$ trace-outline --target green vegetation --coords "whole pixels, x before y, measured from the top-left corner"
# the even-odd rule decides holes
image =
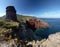
[[[0,20],[0,35],[6,32],[7,32],[8,29],[11,29],[16,27],[17,29],[19,27],[19,23],[17,22],[9,21],[11,22],[4,20]]]
[[[29,16],[17,15],[17,19],[20,21],[25,21],[31,18],[35,18],[30,16]]]
[[[20,25],[18,24],[20,23],[11,21],[9,22],[4,20],[0,20],[0,27],[7,28],[18,27]]]
[[[19,25],[19,23],[15,22],[5,22],[2,27],[7,28],[11,28],[20,26]]]

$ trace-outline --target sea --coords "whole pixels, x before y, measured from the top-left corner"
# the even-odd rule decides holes
[[[60,18],[42,18],[43,20],[49,24],[50,28],[47,29],[46,32],[47,35],[53,34],[59,32],[60,32]]]

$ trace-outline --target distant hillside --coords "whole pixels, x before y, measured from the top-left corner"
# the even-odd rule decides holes
[[[34,19],[32,18],[36,19],[40,19],[39,18],[31,16],[28,16],[24,15],[26,16],[22,15],[17,15],[18,20],[21,21],[19,20],[23,21],[28,20],[31,18]]]
[[[42,22],[47,23],[43,18],[39,18],[31,16],[21,15],[17,14],[17,18],[19,22],[24,21],[25,23],[26,20],[33,19],[37,19],[41,21]],[[5,19],[5,15],[2,17],[0,17],[1,20]]]
[[[39,18],[31,16],[28,16],[24,15],[26,16],[17,14],[17,18],[19,21],[23,21],[27,20],[31,18],[34,18],[39,19]],[[4,19],[5,18],[5,14],[2,18],[1,16],[0,19]]]

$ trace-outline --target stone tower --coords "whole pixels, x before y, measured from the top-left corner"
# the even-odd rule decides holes
[[[9,6],[7,7],[6,8],[6,19],[14,21],[17,21],[16,10],[14,6]]]

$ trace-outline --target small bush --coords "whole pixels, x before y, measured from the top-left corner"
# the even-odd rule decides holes
[[[7,28],[12,28],[20,26],[19,25],[19,23],[17,22],[6,22],[5,25],[4,23],[2,27]]]
[[[3,25],[5,21],[1,20],[0,21],[0,26],[2,26]]]

